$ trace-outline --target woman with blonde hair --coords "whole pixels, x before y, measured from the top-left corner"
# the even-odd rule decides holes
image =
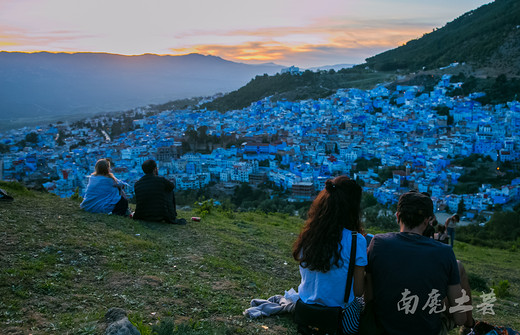
[[[90,175],[83,202],[80,205],[81,208],[89,212],[96,213],[102,213],[120,215],[126,215],[128,210],[128,201],[124,195],[123,189],[125,184],[114,176],[110,169],[110,161],[107,159],[101,159],[96,162],[95,168],[95,172]]]

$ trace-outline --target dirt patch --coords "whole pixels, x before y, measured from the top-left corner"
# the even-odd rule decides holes
[[[203,256],[195,254],[191,254],[191,255],[186,256],[186,260],[187,259],[190,261],[197,263],[201,261],[202,259],[203,261]]]
[[[160,278],[156,276],[143,276],[145,277],[141,277],[138,281],[138,285],[145,285],[154,288],[161,286],[162,286],[163,282],[164,281]]]
[[[106,287],[108,291],[120,292],[126,288],[133,286],[136,282],[136,278],[119,273],[114,273],[106,278],[105,282]]]
[[[6,260],[8,259],[8,255],[14,253],[20,243],[18,236],[4,232],[0,234],[0,260]]]
[[[208,279],[213,277],[212,276],[210,273],[206,272],[201,272],[197,274],[202,278]]]
[[[30,308],[25,308],[21,310],[25,313],[26,318],[30,324],[36,326],[36,328],[42,328],[49,322],[45,320],[45,316],[38,312],[33,310]]]
[[[223,280],[219,281],[213,282],[212,289],[216,291],[222,290],[226,290],[235,289],[236,287],[235,283],[232,282],[228,280]]]
[[[28,332],[21,327],[11,326],[6,327],[8,328],[2,329],[2,334],[9,335],[25,335],[29,334]]]

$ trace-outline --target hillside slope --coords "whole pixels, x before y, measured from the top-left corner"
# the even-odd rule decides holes
[[[223,112],[228,110],[239,109],[249,106],[253,102],[269,97],[274,101],[285,99],[291,101],[309,99],[317,99],[329,96],[335,92],[338,88],[351,88],[370,89],[379,84],[394,79],[396,76],[392,73],[387,73],[377,72],[360,68],[345,68],[336,72],[332,70],[325,72],[313,72],[308,70],[299,75],[292,75],[287,73],[270,76],[265,75],[261,76],[257,76],[244,86],[212,101],[203,105],[202,107]]]
[[[469,62],[476,68],[494,68],[497,72],[520,75],[520,17],[520,3],[516,0],[496,0],[464,14],[443,27],[414,40],[409,41],[404,45],[366,59],[366,65],[375,70],[390,71],[400,69],[406,71],[416,71],[424,68],[428,70],[445,66],[455,62]]]
[[[3,334],[102,334],[101,320],[109,307],[119,307],[128,311],[131,320],[145,335],[158,320],[173,318],[178,329],[176,333],[191,334],[296,334],[290,316],[274,317],[251,321],[242,316],[242,312],[253,298],[266,298],[297,286],[299,282],[298,267],[291,258],[291,245],[302,224],[300,219],[279,214],[221,212],[213,208],[200,222],[190,222],[185,226],[138,222],[125,218],[86,213],[79,209],[77,201],[58,198],[52,195],[27,191],[15,184],[0,182],[0,186],[15,197],[14,203],[0,203],[0,287],[0,328]],[[516,307],[520,301],[520,253],[493,249],[478,248],[462,243],[456,243],[456,255],[466,263],[467,271],[489,284],[506,279],[511,283],[510,296],[495,303],[496,316],[476,314],[476,318],[520,328]],[[181,217],[189,218],[193,213],[181,211]],[[481,302],[476,296],[474,306]]]

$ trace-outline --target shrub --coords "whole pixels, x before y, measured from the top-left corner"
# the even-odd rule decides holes
[[[215,208],[213,199],[208,199],[210,200],[205,200],[201,202],[195,202],[193,212],[202,217],[204,217],[209,214],[210,214],[213,209]]]
[[[83,201],[83,199],[79,194],[79,187],[76,187],[75,191],[74,191],[73,195],[71,195],[70,199],[74,201],[78,201],[79,202]]]
[[[10,192],[17,194],[24,195],[30,195],[31,193],[25,186],[20,183],[16,181],[8,182],[4,181],[0,181],[0,188],[4,189],[5,191]]]
[[[175,327],[173,319],[169,318],[162,320],[158,325],[154,325],[152,329],[152,334],[155,335],[173,335],[175,330]]]
[[[510,284],[508,280],[501,280],[497,285],[493,285],[492,287],[497,298],[504,298],[510,295],[509,291]]]
[[[152,328],[141,320],[137,321],[134,321],[130,320],[130,321],[137,329],[140,333],[142,335],[151,335],[152,333]]]
[[[487,284],[485,279],[476,274],[472,273],[468,273],[468,278],[469,284],[472,290],[480,291],[484,292],[489,290],[489,288]]]

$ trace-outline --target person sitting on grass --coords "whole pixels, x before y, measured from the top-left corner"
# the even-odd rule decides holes
[[[438,225],[437,227],[437,231],[434,235],[434,239],[442,243],[447,244],[449,243],[449,237],[447,233],[446,234],[446,230],[445,226],[441,225]]]
[[[375,235],[368,248],[368,262],[366,278],[366,290],[365,299],[374,303],[375,316],[387,334],[418,334],[431,335],[446,334],[458,324],[473,328],[474,322],[471,311],[471,290],[462,264],[456,260],[453,249],[430,238],[422,235],[433,215],[433,203],[428,195],[412,191],[402,194],[398,201],[396,216],[401,232]]]
[[[326,181],[325,188],[318,195],[309,209],[307,221],[293,247],[293,257],[300,265],[301,282],[298,288],[299,297],[304,304],[316,304],[329,307],[362,309],[362,304],[359,300],[364,290],[364,268],[367,263],[366,242],[361,220],[361,211],[360,206],[362,191],[361,187],[353,180],[346,176],[341,176]],[[357,328],[359,321],[359,315],[343,313],[340,327],[342,331],[346,331],[346,327]],[[352,261],[352,284],[346,288],[349,271],[349,264],[351,257],[351,249],[355,238],[356,254]],[[308,333],[308,327],[321,327],[317,324],[309,325],[298,324],[298,332]],[[343,300],[348,296],[348,301]],[[338,325],[332,325],[333,329]]]
[[[95,165],[95,172],[90,175],[88,184],[85,192],[84,199],[80,205],[81,208],[89,212],[96,213],[114,214],[117,215],[124,216],[128,214],[128,201],[123,191],[125,184],[114,176],[110,169],[111,169],[110,161],[107,159],[99,159]]]
[[[142,165],[142,169],[145,175],[136,182],[134,188],[136,204],[136,209],[133,218],[139,220],[159,222],[163,221],[174,224],[186,224],[186,219],[177,219],[176,205],[174,192],[175,184],[165,178],[158,175],[158,168],[155,160],[147,160]]]

